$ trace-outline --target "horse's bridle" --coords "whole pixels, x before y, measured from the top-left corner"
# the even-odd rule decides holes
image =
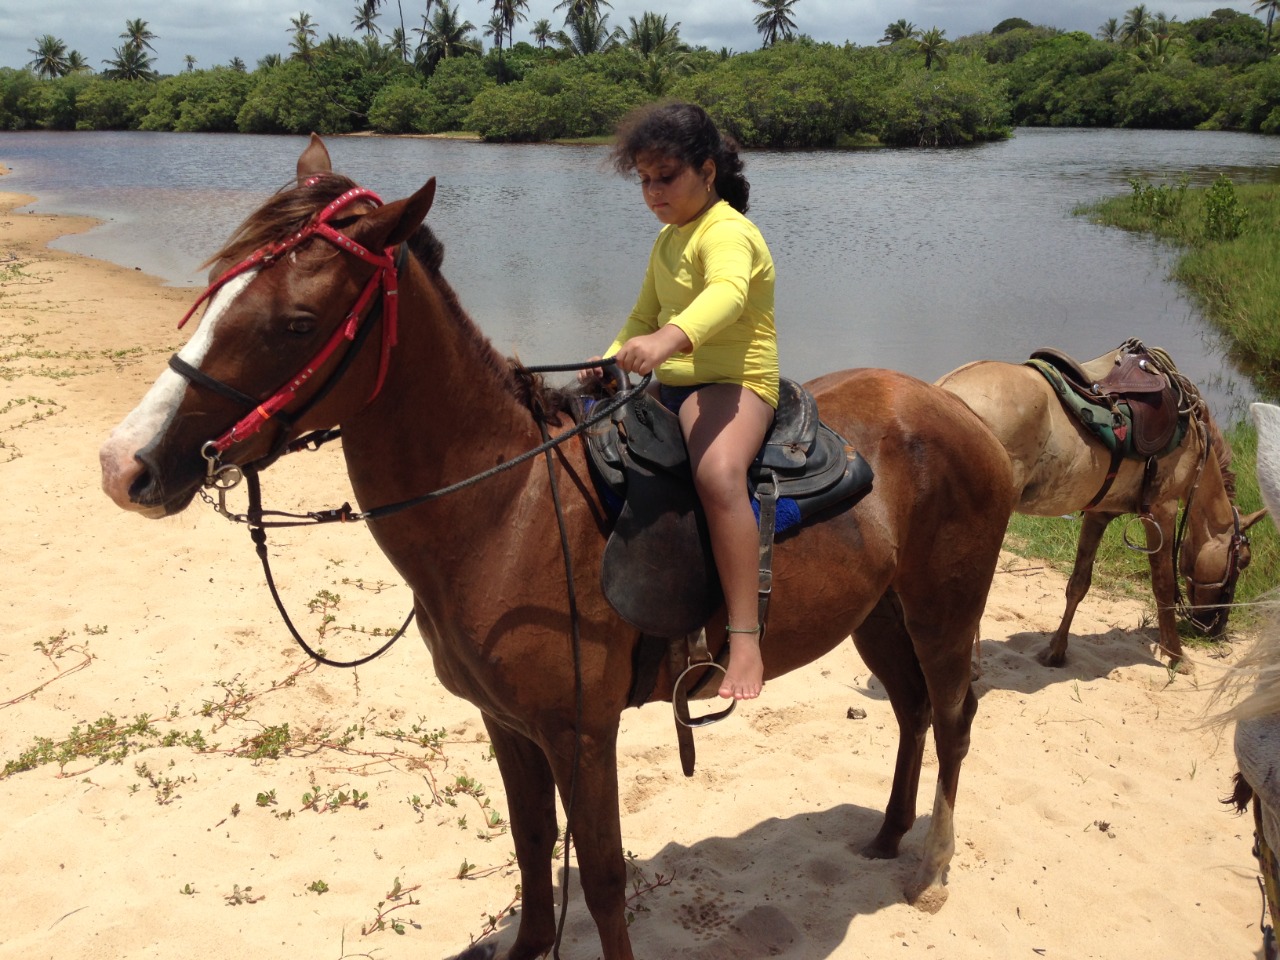
[[[1249,537],[1242,528],[1239,508],[1232,503],[1233,532],[1229,542],[1227,564],[1221,580],[1212,582],[1197,581],[1191,573],[1184,576],[1190,586],[1197,589],[1222,589],[1225,593],[1220,603],[1214,606],[1223,606],[1231,603],[1234,598],[1236,583],[1241,572],[1240,559],[1242,552],[1250,543]],[[1194,621],[1196,612],[1202,608],[1183,600],[1178,581],[1179,572],[1175,567],[1175,587],[1177,604],[1181,613]]]
[[[229,471],[238,472],[238,467],[221,465],[220,455],[233,445],[256,434],[273,418],[281,419],[281,411],[293,401],[300,390],[345,341],[358,345],[372,325],[361,326],[363,317],[374,314],[369,308],[375,297],[381,293],[382,345],[377,378],[368,403],[378,395],[385,380],[391,351],[397,341],[397,304],[398,278],[395,246],[376,254],[334,228],[329,222],[351,204],[362,201],[381,206],[382,200],[372,191],[357,186],[336,197],[301,229],[279,241],[260,248],[216,278],[178,322],[181,329],[198,308],[230,281],[254,269],[270,267],[293,248],[316,236],[376,267],[346,316],[315,356],[269,398],[262,402],[199,370],[175,353],[169,360],[169,367],[192,384],[207,389],[246,408],[249,412],[226,432],[202,445],[201,452],[207,463],[206,485],[218,486],[207,481]],[[330,377],[330,385],[340,377],[340,370]],[[283,439],[268,459],[278,455]],[[311,185],[318,179],[313,177],[303,185]],[[308,409],[320,398],[312,397]]]

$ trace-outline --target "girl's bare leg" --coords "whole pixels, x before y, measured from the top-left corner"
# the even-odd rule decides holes
[[[707,519],[713,552],[726,601],[728,617],[730,652],[729,668],[718,692],[723,698],[750,699],[758,696],[764,683],[758,626],[759,529],[746,492],[747,469],[756,456],[773,419],[774,410],[750,389],[731,384],[714,384],[700,389],[681,406],[679,415],[688,446],[695,485]]]

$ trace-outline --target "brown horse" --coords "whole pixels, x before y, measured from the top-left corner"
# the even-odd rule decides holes
[[[255,211],[216,259],[235,265],[212,286],[200,328],[139,405],[101,448],[104,489],[121,507],[155,517],[182,511],[212,472],[274,456],[282,441],[339,423],[354,494],[363,508],[400,502],[510,461],[540,443],[540,429],[511,369],[465,314],[439,270],[442,249],[423,222],[435,193],[434,179],[408,199],[383,205],[331,170],[327,152],[316,137],[298,160],[298,182]],[[639,637],[607,604],[599,583],[608,524],[579,440],[444,497],[369,524],[374,537],[413,590],[419,626],[442,684],[481,710],[509,799],[523,900],[518,931],[505,956],[514,960],[543,956],[556,938],[551,855],[557,840],[555,790],[567,808],[585,896],[607,960],[633,957],[625,916],[626,874],[619,818],[616,740]],[[887,691],[901,731],[894,780],[882,827],[863,852],[871,858],[893,858],[913,821],[925,738],[932,721],[939,765],[932,821],[908,898],[931,909],[945,900],[944,874],[954,849],[953,810],[977,702],[969,681],[969,657],[1013,502],[1009,460],[988,429],[953,395],[907,376],[879,369],[830,374],[810,383],[824,419],[855,445],[876,471],[870,494],[777,542],[765,660],[769,679],[816,659],[850,636]],[[399,336],[346,341],[357,320],[390,333],[388,254],[406,241],[411,252],[398,267]],[[671,700],[674,678],[664,666],[650,700]],[[723,645],[723,609],[708,627],[713,649]],[[561,552],[561,531],[576,575],[568,582]],[[317,217],[339,231],[315,236]],[[382,288],[380,314],[364,307]],[[564,528],[558,528],[553,483],[558,490]]]
[[[1095,555],[1106,526],[1119,515],[1138,514],[1143,500],[1149,505],[1149,516],[1142,521],[1156,602],[1160,649],[1177,665],[1183,658],[1176,620],[1179,572],[1186,582],[1186,609],[1193,624],[1211,637],[1222,633],[1238,576],[1251,559],[1245,530],[1267,513],[1264,509],[1243,518],[1234,504],[1234,475],[1230,469],[1231,451],[1209,413],[1201,404],[1203,429],[1189,429],[1178,449],[1159,459],[1154,481],[1143,488],[1144,461],[1126,459],[1100,503],[1085,509],[1102,488],[1112,460],[1104,444],[1067,411],[1049,381],[1033,366],[986,360],[970,363],[941,377],[937,384],[961,397],[995,433],[1013,461],[1017,513],[1051,517],[1083,510],[1074,568],[1068,584],[1064,615],[1041,659],[1051,667],[1065,663],[1070,625],[1077,608],[1089,589]],[[1087,373],[1111,365],[1113,353],[1082,365]],[[1186,505],[1185,536],[1179,545],[1177,526],[1180,503]]]

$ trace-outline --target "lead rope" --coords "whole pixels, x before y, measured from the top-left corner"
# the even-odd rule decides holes
[[[248,486],[249,503],[248,510],[250,535],[262,565],[269,591],[284,622],[296,643],[315,661],[328,666],[342,668],[354,668],[373,660],[388,650],[406,631],[415,616],[412,609],[399,629],[380,647],[372,653],[352,661],[338,661],[328,658],[310,646],[293,624],[276,587],[271,570],[266,542],[266,531],[261,522],[262,513],[260,484],[257,468],[247,467],[243,470]]]
[[[565,804],[566,818],[564,849],[564,862],[561,885],[561,909],[553,949],[553,958],[560,960],[560,948],[567,916],[569,889],[573,818],[580,761],[584,693],[581,666],[581,639],[572,558],[551,448],[547,446],[544,452],[548,470],[550,488],[556,514],[566,575],[567,597],[570,617],[574,676],[574,695],[575,699],[574,744],[568,793]],[[539,418],[539,425],[544,444],[549,438],[545,422]]]
[[[214,460],[208,459],[209,473],[205,484],[218,490],[217,501],[202,491],[202,495],[225,518],[248,525],[272,598],[293,639],[314,660],[328,666],[348,669],[369,662],[387,651],[406,631],[414,616],[412,609],[397,632],[374,652],[352,661],[338,661],[325,657],[308,644],[294,625],[279,594],[271,571],[266,541],[266,529],[270,527],[290,527],[338,522],[366,521],[395,513],[470,486],[513,467],[542,452],[548,460],[550,470],[550,450],[606,418],[616,409],[633,401],[648,385],[652,375],[645,375],[635,388],[622,390],[581,423],[554,438],[549,438],[544,422],[538,421],[544,443],[475,476],[424,495],[364,512],[353,511],[348,503],[339,508],[302,515],[262,509],[258,470],[254,466],[214,468]],[[556,479],[552,472],[551,484],[567,569],[570,573],[568,587],[574,643],[575,677],[578,717],[576,722],[579,735],[581,715],[580,638],[571,562]],[[243,476],[248,485],[249,505],[245,514],[234,514],[225,508],[225,495],[239,480],[232,479],[224,483],[218,479],[224,469]],[[589,362],[568,365],[550,365],[529,370],[563,371],[585,369],[598,364]],[[316,431],[328,435],[315,441],[315,450],[326,440],[340,435],[339,431]],[[296,440],[287,452],[301,451],[306,445]],[[574,778],[577,770],[577,744],[580,736],[575,739]],[[270,521],[263,519],[268,515],[289,519]],[[568,829],[566,825],[566,848],[568,843]]]

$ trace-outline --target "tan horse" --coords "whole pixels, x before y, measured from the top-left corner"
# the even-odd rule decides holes
[[[1186,582],[1186,608],[1193,623],[1209,636],[1223,632],[1237,577],[1251,559],[1245,531],[1267,511],[1242,517],[1234,504],[1234,474],[1230,471],[1231,451],[1206,409],[1203,414],[1203,429],[1190,429],[1178,449],[1159,459],[1154,481],[1144,489],[1144,462],[1125,459],[1104,498],[1090,510],[1085,508],[1102,489],[1112,461],[1108,449],[1065,408],[1048,380],[1033,366],[988,360],[972,362],[941,377],[937,384],[961,397],[989,426],[1008,452],[1014,471],[1016,513],[1053,516],[1084,510],[1074,567],[1068,584],[1064,616],[1040,659],[1051,667],[1065,663],[1071,621],[1089,588],[1096,551],[1107,525],[1116,517],[1139,513],[1144,498],[1151,510],[1143,526],[1157,611],[1160,648],[1176,666],[1183,659],[1176,619],[1179,572]],[[1111,365],[1114,351],[1082,366],[1092,374]],[[1185,537],[1179,545],[1177,525],[1180,503],[1186,504]]]
[[[522,382],[467,317],[439,270],[443,249],[422,222],[434,197],[434,179],[411,197],[384,205],[331,170],[327,151],[315,137],[297,163],[298,182],[256,211],[216,259],[229,270],[212,286],[198,331],[101,449],[104,490],[123,508],[154,517],[183,511],[211,472],[269,459],[301,432],[339,423],[352,486],[363,510],[398,503],[513,461],[542,439]],[[556,940],[552,854],[557,841],[555,791],[568,811],[585,899],[607,960],[632,958],[625,908],[627,875],[619,819],[616,737],[632,681],[639,634],[617,615],[601,593],[600,568],[609,525],[578,438],[450,495],[369,523],[372,534],[413,590],[418,623],[442,684],[481,710],[508,796],[523,902],[509,960],[543,957]],[[863,849],[867,857],[892,858],[914,820],[925,738],[932,722],[938,758],[938,781],[930,827],[908,898],[933,909],[945,899],[944,874],[954,850],[953,810],[977,701],[969,681],[969,657],[1014,499],[1008,458],[990,433],[955,396],[918,380],[882,369],[834,373],[809,383],[823,418],[855,445],[876,471],[872,491],[854,505],[835,508],[775,546],[772,605],[763,649],[767,680],[810,662],[850,637],[888,692],[901,733],[884,825]],[[391,290],[398,288],[398,334],[362,339],[364,329],[390,333]],[[663,666],[650,700],[671,700],[674,676]],[[724,646],[724,610],[707,626],[713,650]],[[398,265],[388,253],[407,241],[410,254]],[[561,543],[573,559],[569,583]],[[493,942],[469,954],[493,956]]]

